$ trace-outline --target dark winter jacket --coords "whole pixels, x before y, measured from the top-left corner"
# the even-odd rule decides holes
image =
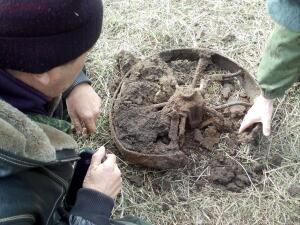
[[[115,220],[110,219],[111,213],[114,203],[113,199],[99,192],[80,187],[92,156],[92,151],[81,151],[78,158],[77,145],[73,138],[64,133],[70,129],[70,124],[66,121],[58,119],[53,117],[63,118],[62,101],[56,100],[48,104],[49,115],[30,115],[30,118],[8,103],[2,100],[0,95],[0,208],[0,225],[7,225],[128,225],[152,225],[146,221],[135,217],[127,217]],[[75,86],[81,83],[89,83],[88,79],[82,72],[73,84],[63,96],[63,100]],[[28,97],[35,97],[35,91],[28,89],[30,93],[26,93],[26,88],[21,91]],[[25,98],[24,107],[29,101],[33,105],[44,101],[34,101],[30,98]],[[25,97],[17,94],[17,90],[13,88],[15,96]],[[77,160],[76,166],[74,175],[74,164]],[[3,88],[6,85],[0,82]]]
[[[38,121],[44,122],[44,124],[35,122],[28,118],[27,116],[6,101],[17,102],[16,97],[24,97],[21,93],[28,91],[33,93],[27,93],[29,97],[34,97],[37,93],[24,89],[19,94],[17,89],[12,87],[6,91],[13,90],[14,98],[9,98],[9,94],[3,92],[4,88],[2,88],[2,96],[0,95],[0,198],[1,202],[0,207],[0,224],[45,225],[63,224],[78,225],[108,225],[114,203],[111,198],[101,193],[88,189],[81,188],[78,193],[75,204],[69,213],[66,209],[66,197],[73,174],[74,162],[78,160],[77,144],[70,136],[59,130],[53,127],[63,128],[67,122],[63,123],[59,120],[43,115]],[[81,82],[89,82],[87,78],[80,74],[74,84],[70,87],[69,91]],[[49,113],[56,111],[59,104],[55,103],[49,109]],[[57,125],[54,127],[47,125],[48,121]],[[42,101],[30,102],[34,106]],[[20,108],[28,106],[25,104],[19,104]],[[7,101],[1,100],[3,95]],[[5,87],[5,82],[0,84]],[[35,118],[41,116],[37,114]]]

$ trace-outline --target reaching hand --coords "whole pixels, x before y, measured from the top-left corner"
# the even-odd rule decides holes
[[[72,122],[75,128],[78,133],[85,133],[90,134],[96,132],[96,122],[98,117],[100,113],[101,99],[94,90],[89,84],[84,83],[79,85],[75,87],[69,95],[66,100],[67,109]]]
[[[83,187],[92,189],[100,192],[112,198],[116,198],[121,189],[122,183],[121,172],[116,163],[116,156],[113,154],[107,154],[106,161],[102,162],[105,157],[105,149],[103,146],[93,155],[91,163],[83,183]]]
[[[269,99],[267,99],[261,95],[260,96],[256,98],[254,103],[244,118],[240,127],[239,132],[240,133],[244,131],[251,126],[256,123],[257,123],[261,122],[263,126],[263,134],[268,137],[271,133],[271,121],[273,110],[273,100]]]

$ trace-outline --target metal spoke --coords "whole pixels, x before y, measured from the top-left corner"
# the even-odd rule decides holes
[[[197,65],[193,80],[191,86],[192,88],[196,88],[198,80],[202,77],[203,77],[203,73],[207,67],[211,62],[211,60],[207,58],[200,58]]]
[[[221,105],[212,107],[216,110],[218,110],[233,106],[237,105],[248,106],[246,107],[251,107],[252,105],[251,103],[243,102],[234,102],[225,104]]]

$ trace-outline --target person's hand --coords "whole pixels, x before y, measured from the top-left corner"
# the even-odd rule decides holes
[[[77,133],[90,134],[96,132],[96,124],[97,118],[100,113],[101,99],[94,90],[89,84],[84,83],[79,85],[75,87],[66,99],[67,110],[73,124],[77,132]]]
[[[107,154],[107,157],[104,162],[102,162],[105,157],[105,149],[103,146],[93,155],[92,159],[91,164],[88,170],[85,178],[83,183],[83,187],[92,189],[100,192],[114,199],[117,196],[121,189],[122,183],[121,172],[116,163],[116,156],[113,154]]]
[[[267,99],[261,95],[260,96],[256,98],[254,103],[244,118],[242,122],[240,127],[239,132],[240,133],[244,131],[248,128],[252,126],[253,124],[261,122],[263,126],[263,134],[268,137],[271,133],[271,122],[273,110],[273,100],[269,99]]]

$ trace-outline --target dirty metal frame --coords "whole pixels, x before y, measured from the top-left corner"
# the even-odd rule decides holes
[[[244,69],[231,59],[220,54],[204,49],[176,49],[165,51],[151,57],[151,58],[156,57],[161,59],[165,62],[168,63],[172,61],[181,60],[198,61],[196,70],[193,81],[190,85],[190,87],[200,93],[203,93],[209,81],[220,81],[235,78],[237,79],[251,101],[259,94],[260,90],[254,78]],[[173,154],[164,155],[152,154],[145,154],[128,150],[126,149],[118,138],[115,130],[113,117],[114,107],[114,103],[120,92],[123,81],[130,76],[130,69],[122,78],[122,80],[114,94],[110,110],[109,120],[112,137],[114,142],[121,153],[129,162],[139,164],[147,167],[163,169],[176,168],[184,166],[187,162],[187,155],[183,152],[176,152]],[[205,106],[208,113],[212,114],[221,120],[225,119],[218,110],[235,105],[251,106],[251,104],[243,102],[235,102],[231,103],[212,107]],[[203,73],[209,64],[215,64],[221,69],[229,71],[232,74],[224,74],[212,75],[205,77]],[[178,133],[179,140],[182,135],[182,128],[186,123],[187,115],[182,115],[181,124],[177,124],[179,128]],[[160,108],[166,106],[167,102],[165,103],[161,103],[150,106],[151,107],[156,107]],[[196,86],[199,82],[199,87]]]

